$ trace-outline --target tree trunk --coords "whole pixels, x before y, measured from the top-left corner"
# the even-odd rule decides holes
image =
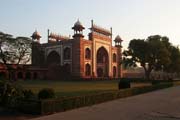
[[[143,66],[145,74],[145,79],[150,80],[150,76],[152,69],[150,67],[146,68],[147,67]]]
[[[150,80],[150,71],[149,70],[145,70],[145,78],[148,80]]]

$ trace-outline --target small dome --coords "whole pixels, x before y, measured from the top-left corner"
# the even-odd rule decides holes
[[[37,29],[32,35],[31,37],[34,39],[35,39],[39,40],[41,37],[40,33],[38,31],[37,33]]]
[[[76,23],[75,21],[74,27],[73,25],[72,29],[83,30],[84,28],[82,24],[79,20],[79,18]]]
[[[78,21],[73,25],[76,26],[83,26],[81,22],[80,22],[78,18]]]
[[[117,35],[114,41],[117,42],[122,42],[123,41],[119,35]]]

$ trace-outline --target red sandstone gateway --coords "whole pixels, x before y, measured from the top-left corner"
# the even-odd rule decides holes
[[[40,41],[41,35],[36,30],[32,35],[32,65],[25,65],[22,69],[18,69],[13,71],[14,77],[17,79],[50,79],[69,78],[73,77],[74,78],[120,78],[122,73],[121,70],[121,65],[122,53],[121,55],[122,48],[121,44],[123,40],[118,35],[114,41],[116,46],[112,46],[112,28],[109,30],[103,28],[96,25],[92,22],[89,35],[88,34],[89,39],[84,39],[83,31],[85,28],[79,20],[78,20],[72,28],[74,30],[74,34],[72,38],[70,37],[55,34],[48,31],[48,43],[41,44]]]

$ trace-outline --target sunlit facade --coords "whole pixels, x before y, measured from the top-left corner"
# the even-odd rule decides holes
[[[33,41],[32,52],[32,65],[39,65],[51,67],[57,68],[58,66],[64,69],[70,74],[74,77],[87,78],[102,78],[106,77],[119,78],[121,77],[121,50],[122,46],[121,45],[122,40],[119,35],[115,38],[114,43],[115,41],[115,46],[112,46],[112,29],[110,30],[105,29],[94,24],[93,21],[91,26],[89,36],[88,34],[89,39],[84,39],[83,31],[85,28],[81,23],[79,20],[74,24],[75,25],[71,28],[74,30],[74,34],[72,38],[60,35],[55,34],[48,31],[48,43],[46,43],[40,44],[40,36],[38,32],[36,31],[32,36],[34,43]]]
[[[122,47],[121,45],[122,39],[118,35],[114,41],[116,46],[112,46],[112,29],[108,30],[98,26],[93,23],[93,21],[90,29],[90,33],[88,35],[88,39],[84,39],[83,31],[85,28],[78,19],[72,28],[74,32],[72,38],[70,37],[55,34],[48,31],[48,42],[42,44],[40,43],[41,39],[41,35],[36,30],[32,35],[32,65],[25,65],[15,71],[14,72],[16,80],[20,78],[23,79],[57,79],[65,77],[65,78],[69,77],[74,78],[120,78],[122,73],[121,70],[121,57],[122,59],[121,51]]]

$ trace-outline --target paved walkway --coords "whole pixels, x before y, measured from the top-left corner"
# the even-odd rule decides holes
[[[176,87],[174,87],[157,91],[140,95],[135,96],[117,100],[112,101],[92,106],[88,107],[81,108],[65,112],[55,114],[33,119],[31,120],[180,120],[180,86]]]

